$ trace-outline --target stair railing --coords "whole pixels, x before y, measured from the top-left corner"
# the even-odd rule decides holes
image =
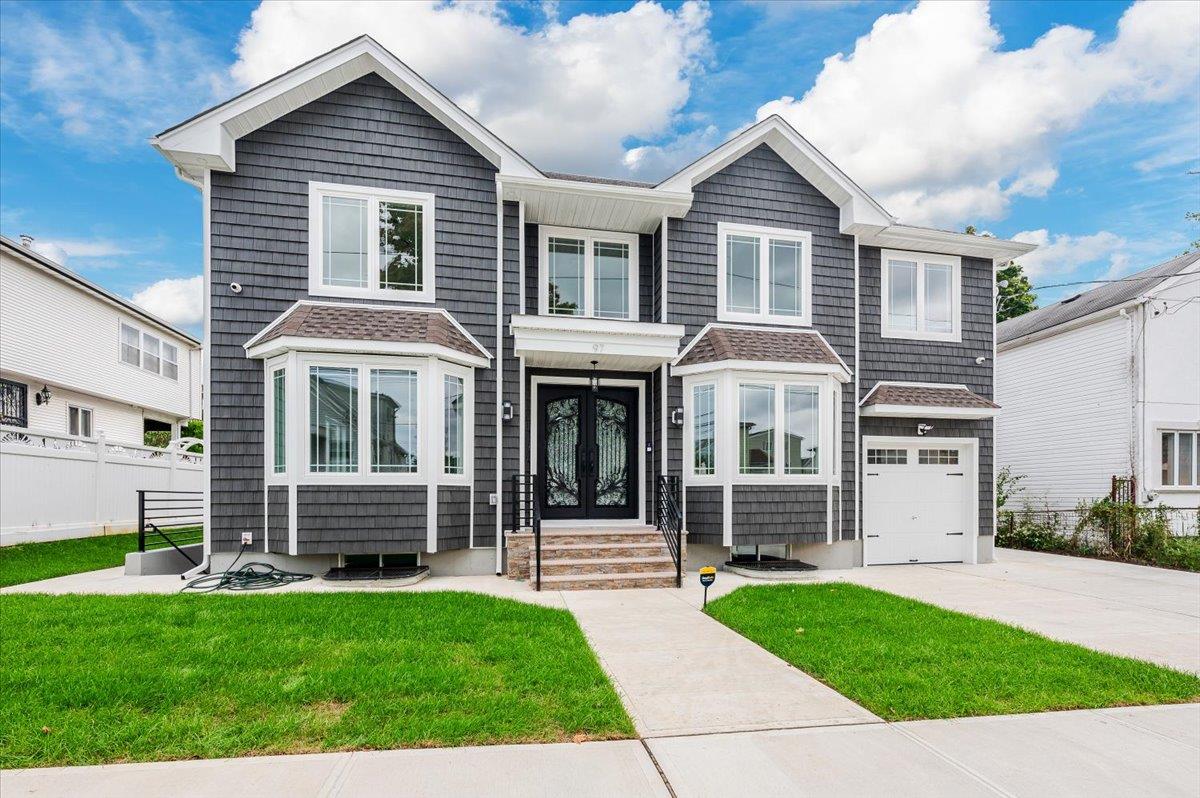
[[[537,591],[541,591],[542,552],[540,503],[538,493],[538,481],[535,474],[514,474],[512,478],[511,501],[512,531],[517,532],[527,527],[533,532],[534,544],[531,553],[531,578]]]
[[[657,485],[657,502],[656,525],[662,534],[675,565],[676,575],[676,587],[682,587],[682,516],[680,510],[680,476],[659,475]]]

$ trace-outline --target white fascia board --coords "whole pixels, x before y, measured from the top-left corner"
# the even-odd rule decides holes
[[[984,236],[914,227],[895,224],[882,229],[865,230],[860,232],[860,245],[907,251],[954,255],[992,260],[995,266],[1001,266],[1036,249],[1036,245]]]
[[[747,371],[796,375],[826,375],[834,377],[839,383],[850,383],[852,374],[842,366],[831,364],[815,364],[784,361],[728,360],[722,360],[683,366],[671,365],[671,375],[680,377],[728,371]]]
[[[892,225],[896,220],[886,210],[789,124],[777,115],[772,115],[741,132],[725,143],[660,183],[657,188],[670,191],[689,191],[698,183],[732,163],[764,142],[841,209],[841,233],[853,234],[868,228],[880,229]]]
[[[685,331],[684,325],[591,318],[576,316],[532,315],[513,315],[510,322],[510,330],[514,335],[525,331],[558,331],[578,335],[590,335],[601,334],[615,336],[627,336],[639,338],[651,338],[674,339],[677,343]]]
[[[472,367],[487,367],[490,359],[480,356],[467,354],[441,345],[424,342],[400,342],[350,339],[317,338],[294,336],[283,336],[252,346],[246,345],[247,358],[264,359],[291,351],[333,353],[371,354],[393,356],[430,356],[446,361]]]
[[[638,233],[652,233],[665,217],[682,217],[691,209],[692,192],[671,192],[650,188],[592,183],[552,178],[506,178],[503,182],[505,200],[521,202],[526,208],[526,221],[541,224]]]
[[[510,323],[510,332],[514,338],[514,351],[519,355],[528,356],[537,352],[643,358],[664,364],[675,357],[684,329],[682,325],[564,317],[526,315],[513,317]]]
[[[154,137],[150,143],[186,173],[192,176],[199,167],[233,172],[235,168],[235,143],[236,139],[370,72],[378,74],[469,143],[497,167],[502,175],[537,176],[541,173],[529,162],[388,51],[368,36],[359,37]]]
[[[874,404],[862,408],[861,413],[864,416],[911,418],[977,419],[986,419],[993,418],[996,414],[996,408],[968,408],[904,405],[892,405]]]

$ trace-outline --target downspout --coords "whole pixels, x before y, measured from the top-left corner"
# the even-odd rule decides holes
[[[503,233],[504,207],[502,182],[498,176],[496,181],[497,215],[497,228],[496,317],[495,336],[496,356],[496,392],[494,412],[495,418],[495,448],[496,452],[495,473],[495,571],[498,576],[503,574],[503,461],[502,404],[504,368],[503,341],[503,251],[504,237]]]
[[[210,379],[211,349],[211,311],[212,305],[211,280],[211,170],[205,170],[202,181],[193,180],[177,167],[175,171],[177,177],[199,189],[202,194],[202,270],[204,285],[203,329],[202,334],[203,350],[201,356],[201,384],[202,420],[207,426],[211,417]],[[199,564],[181,575],[181,579],[186,580],[209,569],[211,554],[211,462],[213,455],[211,434],[206,436],[203,463],[203,505],[202,514],[203,536],[203,555]],[[264,539],[266,531],[264,518]],[[267,489],[264,483],[264,496]]]

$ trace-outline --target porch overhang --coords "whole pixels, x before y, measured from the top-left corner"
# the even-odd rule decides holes
[[[682,217],[691,207],[693,193],[664,190],[639,186],[594,183],[554,178],[505,176],[500,178],[504,200],[524,202],[524,217],[526,222],[550,225],[638,233],[651,233],[659,226],[663,217]]]
[[[510,324],[510,331],[514,338],[514,351],[517,356],[524,358],[526,365],[535,367],[591,369],[594,360],[597,368],[609,370],[649,371],[673,360],[678,353],[680,340],[686,331],[681,325],[559,316],[513,315]]]

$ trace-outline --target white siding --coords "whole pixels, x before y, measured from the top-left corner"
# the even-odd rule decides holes
[[[194,403],[199,376],[192,344],[153,325],[83,288],[5,253],[0,258],[0,369],[27,377],[27,381],[61,386],[114,402],[148,408],[170,418],[199,417],[201,408]],[[179,352],[179,376],[177,381],[119,362],[119,323],[123,320],[149,332],[176,346]],[[51,410],[59,403],[52,401]]]
[[[1011,467],[1013,473],[1026,476],[1017,505],[1030,502],[1038,506],[1073,508],[1078,501],[1108,495],[1112,475],[1126,475],[1131,469],[1132,403],[1130,369],[1129,321],[1117,316],[997,354],[995,401],[1001,406],[995,425],[996,467]]]
[[[61,435],[69,435],[68,406],[89,407],[93,412],[93,437],[104,435],[110,443],[141,445],[144,441],[144,420],[147,414],[138,406],[115,402],[98,397],[80,393],[55,384],[47,384],[53,396],[48,404],[38,405],[33,396],[44,384],[40,382],[34,383],[7,372],[0,372],[0,377],[23,383],[27,386],[28,408],[28,424],[30,428]],[[186,420],[186,417],[160,418],[176,425]],[[158,419],[161,414],[151,414]]]

